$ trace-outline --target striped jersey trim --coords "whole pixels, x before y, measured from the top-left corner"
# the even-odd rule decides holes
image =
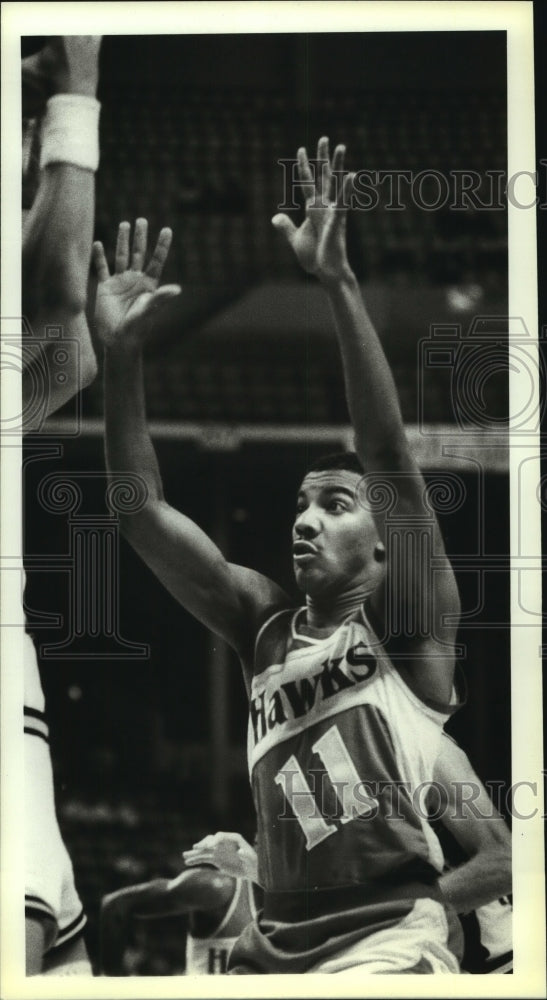
[[[70,940],[74,939],[82,933],[87,921],[84,911],[81,909],[78,915],[73,921],[65,927],[60,929],[54,946],[52,950],[60,947]]]
[[[47,916],[57,923],[58,931],[54,944],[47,951],[52,951],[57,949],[81,935],[87,923],[87,918],[82,908],[76,917],[66,926],[62,928],[59,927],[57,917],[52,907],[39,897],[25,893],[25,914],[29,916],[35,915],[40,917]]]
[[[56,921],[55,913],[51,906],[45,902],[39,897],[25,893],[25,913],[29,915],[35,914],[46,915]]]
[[[45,713],[41,711],[24,705],[24,719],[25,721],[24,732],[30,735],[36,736],[43,739],[47,743],[49,743],[49,728],[46,719]]]
[[[35,719],[38,719],[46,722],[46,717],[44,712],[35,708],[24,705],[24,712],[25,716],[29,716]]]
[[[41,730],[30,727],[24,727],[24,733],[30,735],[40,738],[49,745],[49,737]]]

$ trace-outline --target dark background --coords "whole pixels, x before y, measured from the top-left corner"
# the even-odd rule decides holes
[[[506,49],[504,33],[426,32],[420,34],[105,37],[101,55],[101,163],[97,177],[96,235],[112,253],[118,221],[146,215],[153,235],[164,223],[173,226],[175,238],[164,280],[182,282],[183,298],[166,318],[162,339],[147,358],[148,403],[167,497],[219,540],[232,561],[252,565],[293,591],[288,544],[295,492],[307,462],[332,446],[308,442],[314,429],[346,429],[347,415],[329,314],[321,295],[300,271],[269,221],[283,195],[280,160],[325,134],[348,145],[348,167],[375,169],[506,171]],[[90,920],[90,946],[95,950],[97,905],[101,895],[119,885],[178,870],[181,849],[217,825],[251,834],[253,818],[245,767],[246,703],[237,663],[229,662],[229,779],[224,802],[211,779],[215,683],[209,637],[163,589],[124,542],[120,542],[119,631],[124,640],[150,645],[147,659],[101,659],[101,638],[87,646],[86,659],[42,657],[42,673],[51,725],[60,817]],[[349,252],[395,374],[406,422],[451,430],[473,427],[473,415],[459,412],[448,372],[427,372],[426,392],[420,391],[420,346],[432,323],[459,323],[464,333],[475,314],[499,316],[497,344],[504,348],[507,289],[507,221],[505,211],[425,211],[403,190],[404,212],[385,211],[385,191],[377,208],[349,217]],[[479,599],[476,519],[484,512],[483,554],[501,557],[496,570],[484,572],[483,606],[459,635],[469,700],[450,725],[483,779],[510,782],[510,683],[508,579],[504,558],[509,551],[508,477],[501,460],[484,455],[482,478],[471,463],[458,470],[468,494],[460,509],[441,518],[448,551],[455,558],[464,611],[473,612]],[[36,612],[65,615],[57,631],[30,614],[38,644],[58,642],[68,633],[69,579],[61,567],[52,574],[50,554],[68,554],[71,529],[66,514],[47,513],[37,498],[40,481],[53,471],[81,474],[87,515],[105,517],[101,377],[83,398],[83,433],[74,440],[60,438],[62,457],[29,462],[25,471],[27,604]],[[229,452],[211,445],[203,431],[217,424],[263,428],[263,439]],[[506,372],[501,369],[487,384],[483,426],[507,413]],[[296,428],[298,440],[268,441],[268,428]],[[46,442],[28,441],[28,460]],[[26,39],[23,54],[39,46],[41,39]],[[185,431],[190,424],[198,429],[192,442]]]

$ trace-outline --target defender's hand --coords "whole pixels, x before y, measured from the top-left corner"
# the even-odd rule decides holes
[[[212,864],[224,874],[257,882],[257,861],[256,852],[240,834],[228,832],[218,832],[207,836],[193,846],[190,850],[183,852],[183,857],[187,866],[194,866],[204,864]]]
[[[317,171],[314,179],[306,149],[302,147],[298,151],[298,170],[306,201],[306,218],[299,228],[286,214],[278,214],[272,218],[273,225],[283,233],[292,247],[301,266],[309,273],[314,274],[322,281],[337,280],[351,273],[346,251],[346,218],[353,180],[352,174],[343,176],[345,145],[336,146],[331,162],[328,138],[323,137],[318,141],[317,158]]]
[[[95,311],[95,325],[99,338],[106,347],[144,342],[156,309],[165,299],[179,294],[181,290],[179,285],[158,286],[172,240],[172,231],[168,227],[161,230],[154,252],[145,270],[143,268],[146,255],[148,223],[146,219],[138,219],[135,224],[132,248],[130,257],[130,224],[124,221],[119,225],[115,262],[115,274],[110,275],[102,243],[97,241],[93,246],[93,260],[97,271],[98,283]]]

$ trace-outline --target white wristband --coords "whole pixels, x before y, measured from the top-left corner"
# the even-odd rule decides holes
[[[98,128],[100,104],[95,98],[76,94],[57,94],[48,100],[46,112],[42,127],[40,165],[41,169],[52,163],[60,162],[69,163],[87,170],[96,171],[99,163],[99,149]]]

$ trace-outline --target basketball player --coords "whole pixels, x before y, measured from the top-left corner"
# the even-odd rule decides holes
[[[456,707],[454,644],[459,615],[459,596],[436,519],[427,498],[423,479],[407,443],[393,378],[346,255],[345,224],[354,183],[350,174],[343,179],[344,147],[338,145],[331,160],[326,137],[319,141],[315,173],[304,149],[298,151],[300,177],[306,202],[306,216],[299,228],[285,215],[276,215],[272,222],[288,240],[304,270],[321,283],[332,312],[342,358],[348,407],[355,436],[356,453],[321,461],[306,472],[298,494],[292,537],[295,577],[306,603],[295,610],[279,585],[252,569],[231,564],[197,525],[167,504],[145,417],[142,350],[151,325],[132,321],[131,310],[140,308],[139,285],[126,231],[119,231],[117,258],[125,274],[109,275],[102,246],[94,247],[99,283],[96,322],[105,350],[106,451],[108,468],[114,473],[128,470],[145,477],[149,499],[138,513],[121,518],[121,530],[179,603],[238,652],[249,697],[249,760],[257,818],[259,879],[265,890],[263,915],[244,930],[230,957],[233,973],[336,972],[358,968],[367,973],[410,973],[457,972],[462,933],[455,912],[439,881],[443,862],[439,841],[413,803],[413,791],[432,777],[444,723]],[[384,788],[396,788],[398,820],[393,822]],[[129,274],[136,298],[130,304],[122,288]],[[263,531],[269,531],[268,496],[264,497]]]
[[[30,210],[24,209],[22,277],[23,289],[23,312],[29,326],[23,342],[23,411],[25,432],[39,430],[44,417],[54,412],[95,378],[97,365],[85,313],[90,256],[93,237],[95,173],[99,163],[98,125],[100,106],[96,99],[100,38],[96,36],[53,37],[38,54],[23,60],[24,93],[32,89],[35,116],[42,96],[45,113],[40,118],[40,169],[37,177],[38,185]],[[59,349],[59,338],[47,336],[50,327],[56,328],[68,344],[60,378],[53,357]],[[32,401],[36,383],[43,386],[42,372],[47,372],[46,401]]]
[[[147,883],[122,889],[107,896],[102,900],[100,917],[101,969],[104,975],[118,976],[126,974],[123,958],[130,935],[133,918],[153,918],[188,914],[189,926],[186,939],[186,975],[205,975],[222,974],[226,972],[231,949],[243,929],[256,915],[252,883],[244,878],[234,878],[206,866],[184,870],[174,880],[156,879]]]
[[[96,99],[100,37],[53,37],[38,54],[23,61],[23,95],[33,92],[33,115],[42,111],[40,165],[37,191],[30,211],[25,213],[23,240],[23,312],[28,324],[23,341],[23,410],[25,431],[39,431],[44,417],[55,411],[95,377],[97,366],[84,311],[93,231],[95,173],[98,163],[98,127],[99,105]],[[92,974],[82,934],[86,919],[75,887],[72,865],[57,824],[48,728],[35,648],[28,633],[24,635],[25,803],[25,916],[27,973]],[[61,367],[54,362],[64,338],[69,338]],[[47,337],[48,326],[61,331],[61,339]],[[36,399],[36,385],[45,387],[46,399]]]
[[[511,865],[511,835],[506,823],[494,806],[485,787],[474,770],[466,753],[444,732],[434,772],[434,784],[430,791],[430,806],[436,822],[447,865],[439,881],[443,891],[449,895],[461,922],[465,944],[461,967],[463,972],[486,974],[512,972],[512,904],[509,897],[512,888]],[[218,832],[207,836],[182,854],[187,866],[212,864],[225,874],[246,878],[256,883],[258,878],[256,853],[239,833]]]

